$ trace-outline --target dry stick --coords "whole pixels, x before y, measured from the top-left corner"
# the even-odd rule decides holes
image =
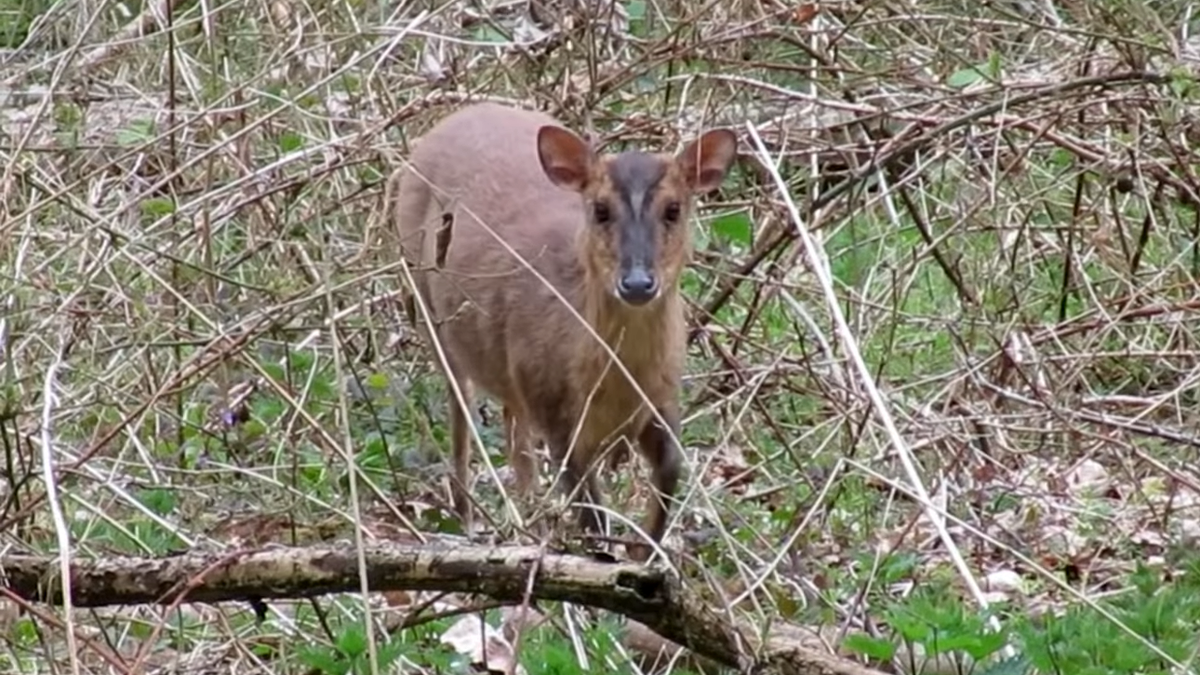
[[[1092,316],[1102,311],[1094,308],[1087,313],[1042,329],[1028,336],[1029,345],[1034,346],[1047,342],[1059,341],[1077,334],[1109,327],[1119,322],[1181,312],[1192,312],[1200,309],[1200,299],[1146,305],[1125,309],[1136,296],[1126,296],[1114,299],[1113,303],[1121,307],[1116,312],[1098,317]],[[1200,447],[1200,437],[1185,435],[1181,433],[1155,427],[1122,423],[1118,425],[1134,432],[1155,436],[1181,443]],[[1002,345],[996,351],[980,360],[974,367],[983,368],[1000,359],[1007,358],[1006,347]],[[1113,420],[1105,418],[1101,423],[1116,424]],[[1071,412],[1082,417],[1083,412]]]
[[[53,98],[53,92],[57,92],[65,77],[64,72],[70,60],[76,55],[82,44],[101,15],[98,9],[92,15],[87,22],[85,29],[81,31],[76,39],[62,56],[50,77],[50,82],[47,88],[48,94],[42,97],[36,105],[36,109],[12,150],[12,157],[19,157],[26,149],[35,130],[41,127],[43,115],[49,107]],[[1,180],[4,185],[11,185],[13,171],[18,168],[17,162],[9,160],[5,168]],[[3,86],[10,90],[22,75],[18,75],[6,79]]]
[[[140,37],[144,38],[158,32],[159,26],[156,16],[168,17],[172,14],[181,0],[158,0],[146,5],[142,13],[114,35],[110,41],[93,48],[82,56],[76,68],[76,76],[85,75],[112,58],[120,54],[126,46]]]
[[[749,274],[757,268],[766,259],[777,252],[781,246],[794,240],[795,236],[789,229],[780,228],[772,240],[766,244],[738,267],[726,276],[731,280],[724,284],[714,297],[705,305],[688,333],[688,345],[694,343],[704,332],[705,327],[709,324],[719,310],[727,303]]]
[[[253,337],[291,316],[282,311],[286,305],[265,311],[243,322],[244,328],[241,333],[225,332],[215,337],[203,348],[195,354],[190,363],[184,365],[170,382],[166,383],[92,443],[76,460],[61,470],[67,471],[74,470],[88,461],[121,433],[158,401],[172,394],[192,378],[201,376],[224,360],[242,349]],[[21,520],[30,516],[48,496],[43,492],[34,496],[24,508],[0,523],[0,531],[5,531]]]
[[[632,563],[599,562],[582,556],[549,554],[540,546],[474,546],[447,538],[433,545],[373,544],[364,547],[371,587],[378,591],[421,590],[484,594],[512,605],[523,601],[530,578],[534,580],[532,597],[605,609],[640,622],[659,635],[722,664],[748,672],[774,672],[783,675],[879,675],[883,674],[828,651],[807,628],[776,621],[768,631],[713,609],[666,570]],[[72,569],[74,604],[79,607],[143,604],[172,604],[182,591],[189,603],[205,603],[307,597],[357,591],[360,583],[356,552],[341,544],[303,547],[273,547],[239,550],[235,556],[223,551],[202,551],[156,558],[108,556],[90,561],[75,560]],[[53,557],[13,555],[0,557],[0,567],[4,573],[0,587],[28,600],[57,604],[64,600]]]
[[[58,617],[46,611],[5,587],[0,587],[0,598],[8,600],[32,617],[47,625],[68,630],[60,621]],[[114,669],[125,675],[135,672],[128,668],[118,653],[107,646],[86,635],[79,635],[75,638],[106,662]]]
[[[216,569],[222,568],[242,555],[242,551],[235,550],[228,553],[222,558],[215,560],[205,569],[200,571],[194,578],[180,579],[178,585],[164,595],[174,598],[166,607],[163,615],[168,615],[187,599],[188,590],[202,583],[208,573]],[[143,665],[145,661],[149,657],[154,646],[158,644],[158,638],[166,625],[167,621],[160,621],[154,625],[148,637],[140,643],[136,651],[130,671],[136,673],[143,672]]]
[[[334,444],[333,448],[344,460],[347,466],[350,504],[356,524],[354,528],[354,540],[357,557],[358,572],[364,616],[365,638],[371,675],[379,675],[379,658],[375,635],[375,628],[371,613],[370,589],[365,558],[361,553],[364,542],[358,483],[360,469],[352,454],[354,439],[351,430],[347,386],[338,386],[338,402],[343,433],[343,445]],[[334,363],[334,369],[339,378],[344,378],[344,364],[343,345],[335,316],[337,312],[331,289],[333,273],[331,264],[324,264],[320,267],[324,275],[323,284],[326,289],[325,297],[327,309],[331,316],[328,328]]]
[[[978,384],[996,394],[1032,408],[1040,407],[1065,420],[1073,418],[1083,420],[1101,426],[1120,429],[1128,433],[1152,437],[1184,445],[1200,448],[1200,437],[1154,425],[1085,410],[1055,406],[1050,402],[1025,396],[982,379]]]
[[[522,638],[525,632],[525,623],[535,588],[535,582],[540,566],[540,561],[531,567],[527,576],[527,582],[515,623],[516,633],[512,643],[513,659],[511,659],[506,670],[506,675],[515,675]]]
[[[26,257],[31,241],[31,234],[27,230],[17,245],[15,260],[11,269],[12,290],[3,303],[5,311],[0,313],[0,358],[3,362],[3,376],[6,381],[17,381],[17,375],[9,344],[9,317],[16,316],[19,284],[23,277]],[[0,407],[0,417],[4,417],[9,413]]]
[[[761,160],[768,169],[788,207],[792,221],[803,243],[810,267],[817,277],[839,337],[859,376],[872,405],[899,457],[922,507],[937,531],[951,559],[977,603],[986,610],[988,603],[949,532],[941,515],[933,504],[916,467],[910,450],[895,425],[883,399],[857,347],[857,343],[841,311],[841,307],[833,290],[830,274],[817,250],[817,245],[806,229],[782,177],[769,165],[770,155],[753,125],[746,125]],[[762,574],[757,582],[743,592],[742,597],[752,593],[765,581],[768,573],[776,567],[784,554],[782,549],[775,562]],[[989,625],[998,632],[1001,628],[998,619],[989,615]],[[1002,650],[1006,658],[1016,653],[1010,644]]]
[[[95,225],[108,225],[137,207],[146,196],[154,194],[176,180],[182,172],[208,159],[227,144],[237,142],[262,127],[286,110],[287,106],[281,105],[234,133],[222,144],[204,150],[187,163],[173,171],[166,173],[134,195],[113,212],[103,216],[99,214],[89,214]],[[266,172],[301,157],[313,155],[325,150],[333,144],[329,143],[300,150],[273,162],[253,174],[246,175],[224,185],[222,189],[204,194],[201,198],[210,200],[241,187]],[[369,56],[369,51],[346,62],[322,80],[312,84],[297,93],[296,99],[310,95],[330,80],[345,73]],[[71,185],[51,193],[46,199],[29,205],[21,212],[4,222],[12,222],[36,212],[46,204],[66,199]],[[429,17],[424,10],[400,29],[402,34],[410,34]],[[170,220],[171,216],[166,214],[142,230],[149,231]],[[144,150],[160,140],[161,136],[148,142],[135,150]],[[108,167],[98,167],[89,175],[99,175]],[[179,123],[168,133],[173,133],[188,123]],[[136,151],[130,150],[126,156],[133,156]],[[214,106],[210,106],[200,112],[205,113]],[[82,178],[72,185],[78,184]]]
[[[980,303],[979,299],[950,262],[945,254],[943,247],[938,245],[940,238],[936,238],[906,185],[899,184],[896,191],[909,212],[918,231],[935,261],[942,270],[944,274],[956,289],[960,298],[964,303],[978,307]]]
[[[405,613],[404,618],[390,627],[394,629],[405,629],[468,614],[485,613],[490,610],[503,608],[510,603],[495,601],[480,602],[466,606],[440,610],[426,614],[422,613],[448,594],[438,594],[431,598],[418,604],[415,608]]]
[[[53,425],[53,415],[57,400],[55,391],[57,373],[62,364],[63,354],[61,345],[46,373],[44,382],[41,449],[43,477],[49,507],[54,525],[59,551],[58,561],[64,589],[68,594],[71,588],[70,569],[72,553],[70,532],[62,508],[55,468]],[[72,607],[69,601],[64,603],[64,616],[66,637],[72,673],[79,675],[80,671]]]
[[[300,402],[296,400],[288,390],[279,385],[261,363],[255,359],[248,358],[240,351],[238,356],[247,368],[256,372],[263,382],[269,385],[276,396],[280,398],[313,430],[315,435],[331,452],[342,455],[341,447],[333,437]],[[385,506],[415,537],[422,538],[422,533],[398,509],[376,484],[365,476],[359,475],[360,479],[364,480],[374,493],[382,499]],[[360,522],[355,521],[356,530],[362,527]]]
[[[928,144],[931,140],[959,128],[1014,107],[1065,94],[1076,89],[1131,84],[1161,84],[1168,81],[1168,76],[1148,71],[1127,71],[1090,77],[1040,87],[1026,94],[1004,97],[1000,101],[981,106],[965,114],[942,123],[917,136],[912,133],[918,126],[926,126],[926,122],[915,122],[902,130],[879,150],[874,158],[816,197],[809,206],[807,212],[811,213],[828,204],[880,169]],[[732,280],[705,306],[705,312],[690,330],[688,340],[690,345],[697,339],[712,316],[731,298],[743,279],[779,247],[796,238],[790,229],[781,228],[773,239],[733,272]],[[1059,140],[1063,146],[1090,158],[1097,157],[1098,153]],[[1161,178],[1187,194],[1192,191],[1189,185],[1167,176]],[[810,100],[806,95],[780,88],[778,92],[799,100]],[[708,76],[712,79],[729,79],[716,76]],[[861,107],[853,109],[863,112]],[[755,128],[747,122],[748,128]]]
[[[1194,675],[1195,670],[1189,670],[1182,664],[1149,639],[1131,628],[1109,609],[1105,608],[1095,600],[1065,581],[1061,575],[1050,572],[1036,560],[954,515],[943,511],[942,515],[953,521],[953,524],[988,544],[1006,552],[1029,569],[1041,574],[1044,579],[1073,599],[1093,610],[1145,647],[1164,662],[1169,664],[1179,672]],[[914,501],[919,500],[913,489],[889,476],[885,476],[860,462],[853,460],[846,460],[867,476],[890,486]]]

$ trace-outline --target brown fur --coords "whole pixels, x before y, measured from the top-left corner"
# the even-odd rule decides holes
[[[566,458],[565,489],[579,488],[581,502],[599,503],[601,495],[592,465],[614,440],[634,439],[649,462],[658,499],[652,499],[645,529],[656,542],[662,539],[668,508],[682,469],[682,453],[611,358],[554,294],[478,223],[480,218],[558,290],[611,348],[677,437],[679,433],[679,392],[684,363],[685,329],[678,280],[691,255],[689,220],[693,193],[718,186],[733,158],[737,138],[729,131],[709,132],[677,155],[595,155],[547,115],[480,103],[450,115],[416,144],[409,166],[395,171],[388,183],[390,217],[414,276],[415,288],[430,311],[453,377],[469,399],[473,385],[504,403],[506,447],[519,492],[526,495],[537,477],[531,440],[544,438],[555,462]],[[467,525],[471,519],[468,429],[466,416],[450,392],[455,507]],[[658,279],[659,295],[639,306],[622,301],[614,288],[621,275],[623,250],[627,260],[649,261],[642,268]],[[454,217],[443,266],[437,265],[436,233],[446,212]],[[607,519],[597,509],[585,509],[580,517],[587,530],[603,531]],[[602,202],[612,217],[607,225],[596,223],[596,202]],[[630,220],[630,207],[645,202],[648,218]],[[679,214],[673,223],[663,219],[672,208]]]

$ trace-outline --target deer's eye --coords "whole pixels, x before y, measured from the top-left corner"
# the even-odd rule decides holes
[[[681,213],[681,205],[677,202],[669,202],[664,210],[663,219],[668,224],[674,224],[679,220]]]
[[[597,224],[604,225],[608,224],[611,220],[611,211],[608,205],[602,202],[597,202],[593,204],[593,218]]]

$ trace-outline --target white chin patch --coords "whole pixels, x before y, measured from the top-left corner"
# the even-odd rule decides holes
[[[659,299],[662,290],[661,285],[656,289],[652,297],[641,303],[634,303],[627,300],[623,297],[616,285],[611,287],[611,291],[613,298],[624,304],[628,305],[632,307],[637,307],[647,305]]]

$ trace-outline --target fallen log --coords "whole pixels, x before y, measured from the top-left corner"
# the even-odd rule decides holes
[[[568,602],[612,611],[640,623],[660,635],[718,663],[746,672],[788,675],[883,675],[830,651],[807,629],[779,622],[764,635],[746,621],[712,609],[664,568],[552,553],[535,546],[488,546],[384,543],[364,546],[368,584],[372,591],[436,591],[477,594],[516,604],[532,599]],[[352,546],[318,545],[185,553],[157,558],[113,557],[92,560],[74,559],[71,565],[72,604],[79,607],[143,604],[211,603],[240,600],[259,604],[268,599],[308,597],[360,590],[358,554]],[[0,587],[30,602],[63,604],[58,562],[54,558],[22,555],[0,556]]]

